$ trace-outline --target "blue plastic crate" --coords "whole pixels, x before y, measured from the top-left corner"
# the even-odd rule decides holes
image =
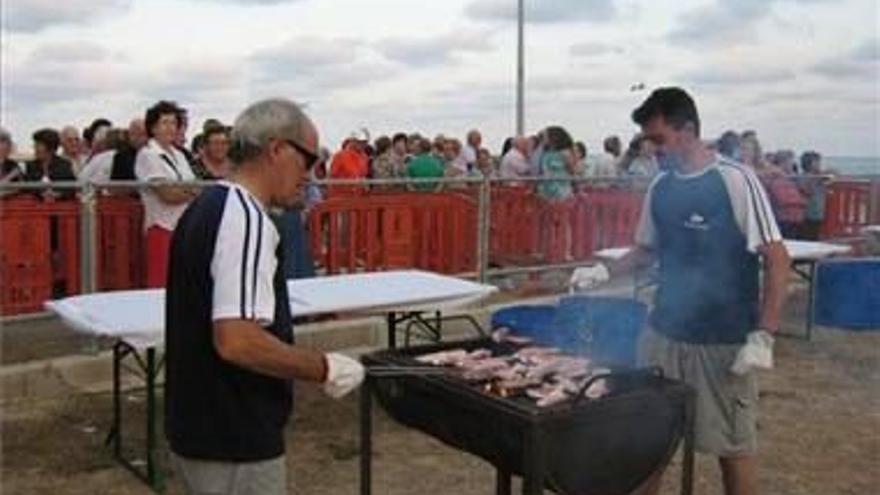
[[[498,311],[492,317],[493,328],[504,326],[510,328],[514,334],[529,337],[539,344],[561,348],[572,353],[586,355],[610,365],[631,366],[636,365],[637,342],[646,321],[647,307],[642,303],[630,299],[583,296],[564,297],[557,306],[546,305],[534,306],[515,306]]]

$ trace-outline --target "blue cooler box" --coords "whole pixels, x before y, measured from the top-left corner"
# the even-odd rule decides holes
[[[492,318],[492,328],[509,327],[513,334],[528,337],[541,345],[557,347],[574,354],[587,355],[598,361],[611,366],[635,366],[637,358],[637,343],[647,317],[646,304],[627,298],[595,297],[576,295],[562,298],[557,306],[548,305],[532,306],[516,306],[497,311]]]

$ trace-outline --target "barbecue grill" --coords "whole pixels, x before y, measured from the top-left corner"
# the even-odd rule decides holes
[[[538,407],[532,399],[518,395],[504,397],[487,393],[483,388],[467,382],[455,373],[425,373],[423,364],[414,359],[418,355],[456,348],[471,350],[487,348],[497,355],[511,354],[515,347],[488,338],[381,351],[362,357],[366,367],[383,371],[368,375],[361,397],[361,495],[371,493],[371,420],[373,396],[396,421],[426,433],[453,447],[478,456],[492,464],[497,472],[496,494],[510,494],[512,475],[523,476],[523,494],[536,495],[547,489],[564,495],[624,495],[635,489],[660,468],[667,465],[682,440],[684,444],[684,461],[682,467],[682,494],[692,494],[693,444],[693,393],[687,385],[666,378],[656,369],[613,369],[606,377],[609,393],[600,399],[575,399],[548,407]]]

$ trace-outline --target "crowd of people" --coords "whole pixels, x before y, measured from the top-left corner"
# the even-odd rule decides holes
[[[470,130],[463,139],[440,134],[430,138],[417,133],[400,132],[372,139],[365,128],[348,136],[335,152],[321,147],[310,177],[317,179],[418,179],[462,177],[499,179],[503,185],[524,186],[515,179],[538,177],[549,179],[531,185],[543,200],[555,202],[571,200],[577,192],[592,187],[611,187],[617,179],[633,179],[647,183],[660,172],[675,167],[658,149],[658,142],[636,133],[625,148],[619,136],[609,136],[602,141],[601,152],[591,154],[583,141],[576,141],[566,129],[552,125],[534,135],[509,137],[495,154],[485,144],[480,130]],[[105,118],[97,118],[81,132],[71,125],[59,130],[44,128],[33,133],[33,158],[20,164],[12,159],[13,145],[9,132],[0,128],[1,182],[21,181],[50,183],[68,181],[103,183],[110,181],[179,181],[224,179],[230,172],[230,127],[213,118],[206,120],[191,141],[187,138],[189,123],[187,110],[170,101],[161,101],[123,129]],[[795,153],[787,149],[765,153],[755,131],[727,131],[718,138],[705,141],[711,150],[753,168],[766,189],[784,236],[817,239],[824,216],[826,174],[820,153],[805,151],[797,164]],[[146,209],[148,245],[162,253],[175,221],[186,205],[198,193],[196,188],[157,186],[140,192]],[[332,186],[327,192],[313,186],[308,188],[306,204],[319,202],[324,194],[363,194],[370,189],[389,190],[435,191],[453,185],[423,180],[413,183]],[[72,197],[75,191],[47,189],[33,193],[48,199]],[[107,190],[103,192],[131,194],[131,189]]]

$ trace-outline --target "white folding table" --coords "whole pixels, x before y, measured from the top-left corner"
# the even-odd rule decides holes
[[[813,320],[812,310],[814,301],[813,299],[815,267],[818,262],[829,257],[845,254],[851,251],[851,246],[821,242],[784,239],[783,243],[789,254],[792,270],[808,283],[809,289],[806,328],[807,339],[811,339],[812,334]],[[615,261],[624,257],[633,247],[630,246],[604,249],[597,251],[594,256],[599,259],[610,261]]]
[[[163,480],[156,462],[156,381],[164,363],[157,350],[164,345],[165,289],[149,289],[86,294],[47,302],[45,306],[75,331],[114,339],[113,354],[113,423],[106,441],[113,444],[113,454],[119,462],[155,490],[163,490]],[[441,311],[474,303],[496,291],[496,287],[422,271],[390,271],[290,280],[287,284],[293,318],[338,313],[383,314],[387,317],[389,347],[396,346],[397,325],[410,320],[406,332],[408,343],[411,326],[416,325],[428,331],[433,338],[441,338]],[[125,358],[131,356],[137,368],[125,367],[144,378],[146,397],[146,454],[144,471],[122,454],[121,372]],[[468,315],[463,315],[469,319],[481,333],[480,325]],[[431,320],[424,317],[425,312],[433,312],[436,316]]]

